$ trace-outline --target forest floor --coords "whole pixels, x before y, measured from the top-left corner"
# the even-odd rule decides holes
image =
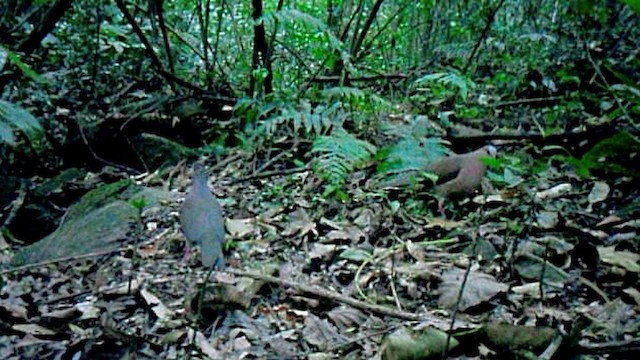
[[[427,192],[391,192],[370,186],[368,169],[352,174],[346,188],[351,201],[325,200],[319,192],[323,184],[309,171],[252,174],[250,162],[241,155],[207,166],[210,186],[222,204],[226,218],[228,271],[207,272],[193,256],[188,264],[183,261],[184,238],[179,227],[180,199],[143,213],[144,233],[112,254],[4,270],[0,314],[0,358],[25,359],[128,358],[223,358],[310,359],[411,358],[411,351],[420,351],[422,358],[440,359],[447,344],[451,358],[548,358],[580,353],[587,358],[628,358],[640,353],[638,230],[640,226],[637,179],[604,173],[581,178],[570,165],[552,161],[523,186],[499,187],[487,180],[482,192],[447,200],[439,213],[436,198]],[[150,173],[141,183],[184,192],[189,182],[188,166],[175,167],[176,178]],[[527,149],[498,145],[498,153],[526,155]]]

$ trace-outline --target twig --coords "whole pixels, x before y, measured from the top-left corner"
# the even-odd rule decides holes
[[[626,107],[622,103],[622,102],[613,90],[610,85],[606,78],[601,71],[599,66],[594,60],[591,55],[586,41],[582,41],[584,46],[587,58],[594,68],[594,70],[598,76],[603,82],[607,90],[611,95],[614,99],[619,108],[626,118],[626,119],[630,120],[631,125],[637,130],[640,130],[640,124],[634,122],[632,117],[630,117]]]
[[[472,251],[471,249],[472,258],[470,258],[462,280],[454,308],[453,310],[445,344],[442,350],[442,360],[446,359],[448,356],[448,351],[451,343],[452,337],[452,332],[455,324],[456,318],[460,310],[460,305],[462,301],[464,290],[466,286],[476,254],[477,244],[477,232],[471,232],[472,240]],[[477,217],[474,221],[478,227],[478,229],[480,225]]]
[[[462,74],[465,74],[468,70],[480,46],[486,38],[489,30],[494,22],[495,17],[498,11],[502,6],[505,2],[505,0],[501,0],[490,12],[487,17],[487,22],[486,20],[485,26],[481,33],[481,34],[466,62],[462,71]]]
[[[288,280],[278,278],[249,271],[245,271],[233,269],[228,269],[224,271],[237,276],[247,277],[296,289],[302,292],[311,294],[345,304],[363,310],[382,315],[385,315],[411,321],[422,321],[429,320],[438,321],[438,319],[426,314],[416,314],[398,310],[384,306],[368,303],[331,291],[316,286],[312,286]]]
[[[636,352],[640,352],[640,339],[634,338],[636,339],[632,339],[620,341],[614,341],[603,343],[591,343],[583,344],[579,345],[579,350],[576,352],[583,354],[626,354]]]
[[[454,127],[447,129],[447,135],[443,138],[452,142],[460,141],[485,142],[495,140],[520,140],[546,144],[552,144],[572,141],[577,143],[583,140],[590,140],[592,141],[605,138],[614,132],[616,127],[616,121],[610,121],[591,127],[587,127],[584,131],[568,132],[546,135],[535,132],[520,132],[516,130],[501,130],[495,133],[485,133],[479,132],[472,134],[465,134],[466,129],[460,129]],[[476,119],[479,121],[484,121],[484,119]]]
[[[88,140],[84,131],[83,127],[78,123],[79,132],[84,143],[88,149],[95,159],[107,165],[109,165],[121,170],[125,171],[129,173],[139,173],[139,171],[135,169],[122,165],[109,161],[103,158],[96,153],[90,144]]]
[[[255,175],[262,172],[263,171],[278,160],[298,147],[299,141],[296,140],[292,146],[287,150],[289,151],[284,151],[278,154],[266,162],[251,175]]]
[[[257,179],[273,177],[283,175],[287,175],[304,172],[310,170],[312,165],[308,164],[306,166],[302,167],[282,170],[267,172],[246,177],[234,180],[230,183],[234,184],[249,181]]]
[[[39,268],[45,266],[63,262],[68,261],[80,260],[83,259],[100,256],[118,252],[123,251],[127,249],[127,247],[122,247],[117,249],[105,250],[99,251],[81,255],[74,255],[66,257],[24,265],[7,269],[0,270],[0,275],[8,274],[21,271],[26,270],[33,268]]]
[[[537,98],[530,98],[520,99],[509,101],[501,102],[494,105],[496,108],[500,108],[509,106],[522,105],[530,105],[537,104],[552,103],[559,102],[565,98],[561,96],[551,96],[553,97]]]
[[[538,358],[540,360],[551,360],[561,346],[563,340],[563,336],[561,334],[557,334],[552,340],[551,342],[545,350]]]
[[[5,228],[9,226],[12,222],[18,211],[23,206],[25,198],[27,194],[27,184],[24,180],[23,182],[21,182],[17,197],[8,205],[12,208],[9,213],[5,219],[4,222],[0,228]]]
[[[398,310],[403,310],[403,308],[397,293],[395,284],[396,274],[396,261],[395,263],[396,255],[395,257],[395,251],[391,253],[392,255],[391,259],[392,263],[391,271],[388,275],[390,286],[391,291]],[[398,243],[402,243],[401,244],[404,249],[405,244],[399,238],[395,233],[395,229],[393,230],[394,244],[394,249]]]

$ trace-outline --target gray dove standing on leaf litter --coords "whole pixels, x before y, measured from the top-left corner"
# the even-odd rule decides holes
[[[200,246],[203,266],[223,269],[225,265],[222,249],[225,233],[224,221],[220,204],[210,190],[207,184],[207,177],[204,171],[204,166],[197,162],[194,166],[194,172],[191,185],[189,188],[180,212],[180,218],[182,229],[188,241]]]

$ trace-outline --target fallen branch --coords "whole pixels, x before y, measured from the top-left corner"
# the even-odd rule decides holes
[[[438,318],[434,316],[425,314],[416,314],[395,309],[375,304],[371,304],[360,300],[315,286],[308,285],[267,275],[260,274],[255,272],[238,270],[229,268],[225,271],[236,276],[246,277],[267,282],[274,283],[279,285],[293,288],[301,292],[311,294],[338,302],[363,310],[382,315],[385,315],[411,321],[427,321],[433,323],[433,325],[439,328],[438,324],[444,324],[445,319]]]

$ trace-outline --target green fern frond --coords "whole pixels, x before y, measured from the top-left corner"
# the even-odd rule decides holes
[[[386,122],[382,124],[382,132],[387,135],[393,138],[400,139],[411,137],[418,139],[423,139],[431,137],[443,137],[447,133],[437,122],[430,120],[426,115],[405,115],[401,121],[397,122]]]
[[[445,59],[460,58],[467,59],[472,50],[473,45],[468,43],[453,43],[451,44],[441,45],[436,47],[433,51],[433,55],[436,56],[441,57]]]
[[[318,136],[312,145],[311,154],[318,154],[314,166],[314,172],[327,181],[330,185],[343,185],[351,172],[370,160],[377,150],[375,146],[365,141],[358,139],[341,128],[336,128],[330,136]]]
[[[449,151],[443,146],[441,138],[433,138],[419,139],[415,137],[407,137],[387,149],[387,154],[384,160],[378,168],[378,173],[390,177],[410,171],[424,171],[429,164],[446,155]]]
[[[445,72],[435,73],[426,75],[418,79],[415,83],[419,85],[425,83],[437,83],[443,86],[448,87],[453,87],[457,89],[460,96],[465,100],[468,95],[469,90],[475,88],[475,83],[470,79],[459,74],[455,72],[443,73]]]
[[[341,125],[341,123],[344,119],[345,115],[340,112],[340,103],[336,102],[328,106],[320,105],[314,107],[309,102],[305,101],[298,104],[294,107],[281,108],[278,115],[265,120],[260,128],[268,134],[274,134],[280,127],[293,125],[293,131],[297,133],[300,130],[304,130],[305,134],[309,134],[313,133],[319,135],[324,133],[333,126]]]
[[[322,91],[322,96],[326,97],[330,99],[341,99],[345,98],[350,99],[362,99],[366,97],[366,93],[360,89],[355,88],[351,87],[343,87],[339,86],[337,87],[333,87]]]
[[[449,150],[445,147],[441,138],[442,132],[438,125],[424,116],[416,116],[399,126],[387,126],[383,131],[393,137],[399,139],[396,143],[380,151],[379,157],[382,161],[378,167],[375,181],[383,185],[383,187],[409,183],[408,179],[422,177],[427,166],[436,160],[448,154]]]
[[[2,142],[12,146],[16,146],[15,132],[16,130],[22,132],[28,139],[33,140],[42,135],[42,127],[36,118],[26,110],[19,106],[3,100],[0,100],[0,142]]]

